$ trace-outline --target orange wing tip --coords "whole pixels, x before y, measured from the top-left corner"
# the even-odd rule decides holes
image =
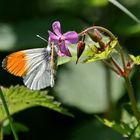
[[[27,59],[26,55],[24,51],[18,51],[20,52],[16,52],[9,55],[4,59],[2,63],[2,67],[8,71],[10,73],[16,76],[25,76],[27,72]]]

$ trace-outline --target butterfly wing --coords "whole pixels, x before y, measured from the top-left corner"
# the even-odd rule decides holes
[[[2,63],[2,67],[8,71],[10,73],[16,76],[21,76],[26,75],[27,71],[27,56],[25,52],[23,51],[18,51],[20,52],[16,52],[9,55],[4,59]]]
[[[52,74],[51,59],[51,50],[46,48],[40,48],[36,49],[32,49],[16,52],[6,57],[3,62],[2,66],[9,72],[17,76],[22,76],[24,84],[29,88],[35,90],[43,89],[43,88],[51,86],[52,88],[54,85],[54,78],[52,78],[53,72]]]

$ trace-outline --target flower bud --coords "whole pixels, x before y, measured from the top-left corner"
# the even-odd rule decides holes
[[[76,64],[77,64],[79,59],[83,52],[85,48],[85,42],[81,41],[79,41],[77,47],[77,57]]]
[[[94,42],[98,42],[100,46],[99,50],[102,51],[104,51],[106,47],[106,44],[103,42],[101,32],[99,30],[95,29],[93,30],[91,31],[93,32],[89,31],[88,34],[90,37]]]
[[[96,42],[100,42],[100,41],[102,38],[101,33],[96,29],[92,30],[92,32],[90,31],[89,30],[88,34],[92,40]]]

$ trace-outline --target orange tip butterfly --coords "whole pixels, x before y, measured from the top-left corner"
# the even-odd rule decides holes
[[[16,52],[13,53],[7,56],[6,57],[3,61],[2,63],[2,67],[8,71],[10,73],[16,76],[23,77],[23,81],[25,85],[29,88],[33,90],[39,90],[48,87],[53,87],[56,73],[57,61],[57,49],[55,45],[54,44],[50,44],[46,47],[48,48],[40,48],[24,50]]]

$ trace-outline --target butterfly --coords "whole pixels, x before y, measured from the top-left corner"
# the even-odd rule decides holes
[[[46,47],[48,48],[41,48],[29,49],[16,52],[13,53],[5,57],[5,58],[2,62],[2,67],[10,73],[16,76],[23,77],[23,81],[25,85],[29,88],[33,90],[39,90],[48,87],[53,87],[55,82],[55,78],[57,65],[57,57],[58,57],[57,53],[57,49],[55,45],[54,44],[50,44]]]

